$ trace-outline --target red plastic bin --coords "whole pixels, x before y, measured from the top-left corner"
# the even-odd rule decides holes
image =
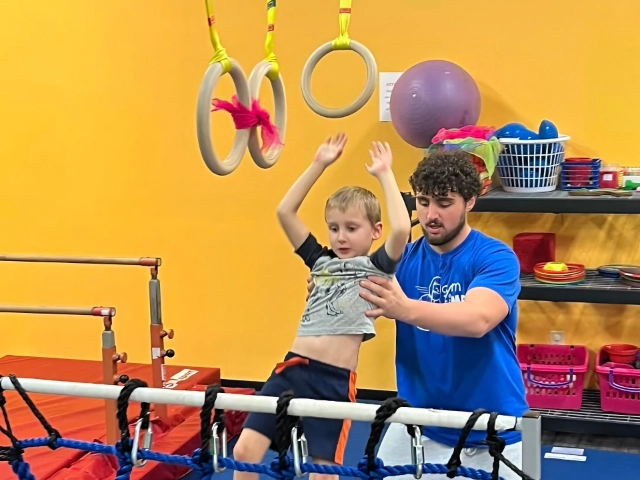
[[[526,399],[530,408],[542,408],[566,410],[577,410],[581,408],[586,373],[588,369],[589,355],[586,347],[578,345],[519,344],[517,348],[517,357],[519,362],[526,391]]]
[[[612,367],[603,365],[610,361],[608,353],[602,348],[599,352],[596,361],[596,372],[598,376],[601,404],[601,409],[606,412],[627,414],[632,415],[640,415],[640,370],[636,370],[633,366],[629,365],[626,367],[618,364]]]

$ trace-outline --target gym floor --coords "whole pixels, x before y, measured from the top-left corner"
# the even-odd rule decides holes
[[[635,478],[640,470],[640,439],[597,436],[587,436],[567,434],[557,434],[545,432],[543,436],[543,442],[542,480],[566,480],[573,477],[583,480],[600,480],[609,479],[614,475],[618,478]],[[365,446],[370,432],[370,423],[353,422],[350,435],[345,454],[345,465],[356,466],[363,455]],[[553,446],[560,447],[584,448],[585,461],[579,461],[552,459],[545,459],[544,454],[550,451]],[[215,476],[220,480],[231,480],[233,471],[227,470]],[[269,452],[263,463],[268,463],[276,456],[274,452]],[[235,439],[230,442],[228,455],[232,456]],[[260,480],[269,480],[269,476],[260,476]],[[430,475],[425,475],[423,480],[429,480]],[[501,471],[507,468],[502,464]],[[184,480],[191,480],[188,475]]]

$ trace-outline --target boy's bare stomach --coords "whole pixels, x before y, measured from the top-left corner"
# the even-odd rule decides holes
[[[325,363],[350,370],[355,371],[357,366],[359,349],[363,340],[363,334],[355,335],[312,336],[300,336],[296,337],[291,348],[291,351],[300,355]]]

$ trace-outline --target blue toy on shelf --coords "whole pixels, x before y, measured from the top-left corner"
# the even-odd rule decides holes
[[[560,166],[564,159],[565,151],[565,144],[569,137],[565,135],[560,135],[556,126],[551,121],[544,119],[539,125],[537,132],[529,129],[525,125],[515,122],[509,123],[498,129],[495,133],[503,147],[498,160],[497,169],[504,191],[518,193],[541,193],[556,190],[560,171]]]
[[[495,131],[496,138],[507,138],[523,140],[536,140],[541,139],[545,140],[559,138],[559,134],[555,125],[551,121],[544,119],[540,124],[537,132],[530,130],[522,124],[513,122],[514,123],[509,123]]]

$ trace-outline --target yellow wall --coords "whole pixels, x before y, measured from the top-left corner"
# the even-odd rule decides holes
[[[337,35],[337,1],[311,2],[279,0],[276,47],[288,93],[289,117],[285,154],[272,170],[259,170],[248,157],[232,176],[221,178],[208,173],[199,155],[195,133],[195,103],[199,84],[211,55],[204,2],[159,0],[99,2],[60,0],[53,2],[3,2],[0,12],[0,127],[2,252],[115,256],[161,256],[164,262],[161,272],[165,326],[176,329],[174,364],[221,366],[223,377],[262,380],[290,344],[304,303],[306,269],[291,252],[275,221],[275,206],[293,180],[306,166],[320,140],[340,129],[351,137],[346,157],[320,181],[301,213],[320,238],[324,238],[322,204],[328,192],[353,182],[380,191],[363,167],[370,140],[388,140],[396,152],[397,174],[402,187],[421,153],[401,142],[389,123],[379,123],[376,95],[362,111],[344,120],[328,120],[311,113],[301,98],[299,80],[304,61],[317,46]],[[637,157],[631,143],[640,124],[637,55],[640,45],[635,23],[640,7],[632,0],[620,0],[616,6],[542,0],[534,3],[500,0],[480,6],[475,1],[460,0],[454,4],[421,0],[355,1],[350,36],[366,44],[376,56],[380,71],[401,71],[420,61],[442,57],[464,66],[479,83],[484,103],[480,123],[496,125],[518,120],[534,126],[547,117],[572,137],[569,154],[600,156],[611,163],[632,164]],[[147,271],[133,268],[1,264],[0,304],[111,305],[118,307],[115,328],[119,347],[129,353],[131,361],[149,362]],[[590,264],[637,259],[638,218],[544,216],[535,223],[530,215],[488,215],[472,215],[472,224],[508,242],[521,230],[557,231],[561,258]],[[550,327],[567,331],[567,341],[586,342],[592,349],[608,341],[640,342],[636,321],[624,319],[639,312],[635,308],[522,302],[520,341],[546,341]],[[99,359],[99,322],[88,319],[4,315],[0,320],[3,341],[0,353]],[[262,58],[266,18],[262,0],[216,1],[219,31],[224,45],[248,72]],[[321,62],[312,85],[321,103],[340,106],[356,97],[364,83],[364,67],[353,54],[340,52]],[[378,322],[379,338],[363,347],[359,388],[394,388],[392,323]],[[214,116],[216,148],[224,155],[231,143],[232,123],[224,113]],[[230,79],[224,78],[217,93],[223,98],[231,97]],[[265,107],[273,104],[265,85]]]

